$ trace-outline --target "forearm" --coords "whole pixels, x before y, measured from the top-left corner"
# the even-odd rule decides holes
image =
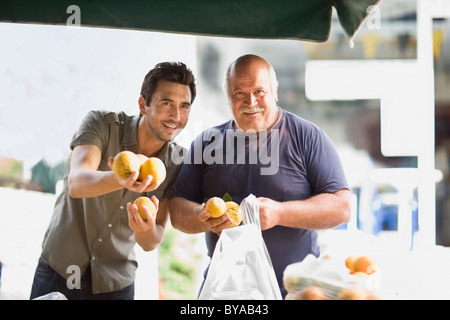
[[[179,197],[175,197],[170,200],[170,217],[172,226],[177,229],[183,232],[187,233],[192,234],[209,231],[209,229],[198,219],[198,215],[204,210],[204,207],[200,204]]]
[[[68,185],[69,189],[70,196],[74,198],[85,198],[98,196],[112,192],[118,190],[123,187],[119,183],[115,174],[111,171],[96,171],[80,168],[72,171],[69,177]]]
[[[327,193],[317,195],[306,200],[283,202],[280,209],[282,213],[279,216],[279,225],[305,229],[318,230],[333,228],[340,225],[348,222],[350,218],[350,203],[349,192],[343,190],[333,194]]]
[[[161,244],[164,239],[164,233],[165,229],[163,226],[156,224],[154,228],[150,230],[143,232],[134,232],[135,239],[137,243],[141,246],[144,251],[151,251],[153,250]]]

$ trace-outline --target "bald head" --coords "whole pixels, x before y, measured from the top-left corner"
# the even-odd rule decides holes
[[[240,57],[230,64],[225,75],[224,88],[227,95],[229,106],[233,114],[236,126],[245,131],[250,129],[259,132],[259,130],[270,128],[275,122],[278,116],[277,95],[278,85],[274,70],[270,63],[261,57],[249,54]]]
[[[251,69],[255,69],[266,68],[270,75],[271,87],[273,92],[277,93],[278,83],[274,69],[272,65],[268,61],[261,57],[257,55],[251,54],[247,54],[239,57],[229,65],[226,72],[224,82],[224,90],[227,95],[231,94],[230,93],[230,83],[236,76],[236,74],[250,71]]]

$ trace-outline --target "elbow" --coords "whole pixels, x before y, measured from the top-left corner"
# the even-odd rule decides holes
[[[70,187],[68,188],[70,197],[75,198],[81,198],[80,194],[75,190],[77,189],[71,188]]]
[[[352,212],[350,199],[346,199],[345,201],[344,199],[340,212],[341,210],[341,215],[342,223],[345,224],[349,223],[351,219],[351,214]]]
[[[80,192],[79,193],[79,188],[76,187],[76,182],[75,184],[74,179],[69,176],[68,183],[68,192],[70,196],[70,197],[75,198],[81,198],[82,196]]]
[[[180,227],[179,223],[179,219],[177,217],[176,213],[177,211],[173,209],[171,205],[169,208],[170,215],[169,213],[169,216],[170,222],[173,228],[178,229],[178,231]]]
[[[338,210],[341,224],[346,224],[350,222],[352,215],[351,194],[349,190],[341,190],[339,193],[339,200],[340,198],[339,204],[335,207],[339,209]]]
[[[348,210],[344,210],[342,214],[342,220],[343,220],[342,224],[348,224],[350,222],[351,218],[351,211],[349,208]]]
[[[182,231],[182,229],[183,229],[181,224],[179,223],[179,219],[177,219],[171,212],[170,217],[170,221],[173,228],[178,230]]]
[[[347,207],[341,206],[335,213],[335,218],[332,228],[336,228],[343,225],[350,223],[351,219],[351,212],[350,208],[345,208]]]
[[[73,198],[84,198],[85,196],[85,194],[83,194],[83,188],[81,188],[79,184],[77,184],[75,177],[69,176],[69,179],[67,181],[67,189],[69,193],[69,195]]]
[[[181,223],[180,225],[180,220],[177,213],[179,212],[177,207],[176,204],[178,200],[175,198],[171,198],[169,204],[169,210],[170,214],[169,215],[171,224],[174,229],[181,230],[182,228]]]

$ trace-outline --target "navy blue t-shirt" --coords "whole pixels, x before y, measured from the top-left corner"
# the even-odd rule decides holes
[[[331,141],[321,128],[314,124],[280,108],[279,117],[271,129],[257,133],[232,129],[233,120],[206,130],[193,141],[187,154],[174,186],[172,197],[179,196],[200,203],[214,196],[222,197],[225,193],[229,194],[235,202],[239,203],[250,194],[270,198],[277,201],[302,200],[323,192],[332,193],[348,186],[339,157]],[[270,255],[282,294],[286,294],[282,282],[283,273],[287,265],[301,261],[309,254],[320,255],[316,231],[279,226],[261,232]],[[218,238],[216,233],[206,232],[207,254],[211,257]]]

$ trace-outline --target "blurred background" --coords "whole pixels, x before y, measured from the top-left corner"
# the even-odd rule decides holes
[[[54,200],[58,192],[71,137],[86,112],[93,109],[123,110],[132,115],[139,112],[137,102],[142,81],[147,71],[160,61],[178,60],[185,62],[197,75],[198,93],[187,128],[176,139],[186,147],[202,130],[226,121],[231,117],[221,85],[224,72],[229,63],[241,54],[254,53],[262,56],[272,63],[278,75],[280,106],[321,126],[336,145],[352,188],[353,198],[352,221],[337,230],[356,230],[394,243],[401,242],[407,250],[414,250],[421,227],[419,218],[425,214],[433,220],[431,233],[435,244],[442,247],[450,246],[450,50],[450,21],[444,18],[433,19],[431,33],[434,104],[434,172],[432,178],[435,184],[433,212],[419,212],[418,147],[423,124],[416,112],[415,97],[422,91],[415,78],[425,76],[408,71],[419,57],[417,4],[415,0],[383,1],[358,32],[352,47],[334,15],[329,40],[324,43],[290,40],[264,40],[199,36],[131,30],[7,23],[0,23],[0,102],[0,244],[0,260],[4,266],[21,266],[21,288],[16,277],[2,278],[3,287],[7,284],[20,297],[28,292],[43,234],[50,218]],[[162,285],[138,290],[137,298],[195,299],[205,263],[202,236],[185,235],[169,228],[164,244],[154,254],[141,255],[142,263],[140,277]],[[341,67],[338,80],[332,79],[326,72],[329,62]],[[355,73],[363,71],[364,66],[374,67],[357,80],[361,89],[354,89]],[[12,234],[21,241],[13,246],[10,240]],[[340,89],[336,96],[329,95],[334,87]],[[154,261],[159,261],[159,272],[154,272]],[[336,97],[343,92],[342,87],[349,88],[347,95]],[[375,84],[384,84],[382,91]],[[388,110],[387,105],[399,106]]]

